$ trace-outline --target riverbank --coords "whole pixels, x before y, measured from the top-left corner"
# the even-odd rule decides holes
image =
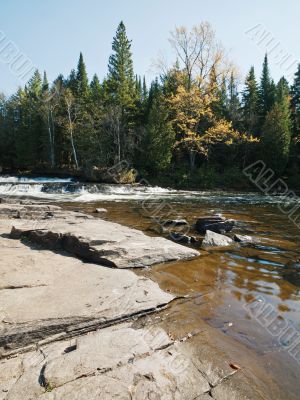
[[[132,238],[143,237],[144,243],[141,247],[148,252],[148,265],[168,259],[168,255],[177,251],[177,259],[197,257],[197,252],[160,238],[149,251],[149,245],[153,238],[141,236],[138,232],[80,212],[63,210],[56,206],[32,204],[4,204],[0,204],[1,285],[1,324],[0,399],[90,399],[143,399],[147,398],[162,399],[215,400],[288,398],[281,391],[267,371],[260,367],[255,355],[247,348],[209,326],[200,316],[191,315],[188,304],[196,301],[199,306],[209,301],[209,290],[203,295],[183,295],[160,281],[161,289],[156,282],[157,273],[152,275],[151,270],[131,269],[130,259],[145,260],[145,254],[128,251],[127,263],[110,269],[98,259],[98,263],[82,261],[82,253],[74,257],[77,246],[65,249],[53,247],[53,235],[68,224],[73,237],[81,237],[80,242],[100,246],[99,237],[88,237],[83,224],[97,224],[105,242],[109,236],[112,243],[116,234],[132,235]],[[118,235],[117,246],[124,253],[135,245],[130,240],[124,243]],[[40,237],[48,239],[39,245],[36,237],[24,235],[28,230],[38,232]],[[9,237],[13,225],[24,233],[18,239]],[[111,247],[104,257],[115,257]],[[176,269],[176,264],[164,264]],[[45,230],[54,234],[45,235]]]

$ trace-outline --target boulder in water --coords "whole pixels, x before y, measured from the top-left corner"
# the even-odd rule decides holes
[[[188,225],[188,222],[184,219],[175,219],[173,220],[167,220],[162,222],[162,225],[167,226],[173,225],[174,226],[179,226]]]
[[[107,209],[103,208],[96,208],[94,212],[97,213],[107,213],[108,212]]]
[[[254,241],[253,237],[246,235],[241,235],[236,234],[234,235],[234,239],[236,242],[243,243],[241,244],[253,243]]]
[[[203,217],[198,219],[195,226],[197,231],[202,234],[205,234],[207,230],[209,230],[213,232],[218,233],[228,232],[232,230],[235,224],[235,221],[231,219],[226,219],[222,217],[214,216],[210,217]]]
[[[232,239],[224,235],[219,234],[209,230],[207,230],[204,239],[202,243],[202,247],[222,247],[231,245],[235,242]]]
[[[195,243],[198,241],[196,237],[194,236],[190,236],[177,232],[171,232],[169,236],[171,240],[178,242],[184,243],[188,244]]]

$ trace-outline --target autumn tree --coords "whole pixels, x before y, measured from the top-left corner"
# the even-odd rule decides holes
[[[180,69],[185,72],[187,89],[191,87],[194,79],[196,79],[199,86],[205,85],[213,69],[218,79],[225,73],[230,73],[231,69],[231,66],[226,59],[223,47],[217,39],[214,31],[211,25],[207,22],[203,22],[195,26],[194,25],[190,31],[185,27],[176,27],[174,31],[171,34],[169,41],[176,54]]]
[[[170,96],[167,100],[172,110],[173,118],[172,120],[174,128],[177,133],[177,141],[176,146],[188,153],[191,172],[194,170],[195,166],[196,155],[201,153],[200,138],[201,137],[200,124],[202,118],[208,118],[212,116],[211,105],[213,98],[208,94],[204,94],[201,88],[195,82],[191,87],[187,87],[184,83],[185,74],[179,74],[178,79],[182,81],[178,86],[176,92]]]

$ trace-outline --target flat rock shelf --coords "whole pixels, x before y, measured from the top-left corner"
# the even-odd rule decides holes
[[[54,210],[33,210],[29,207],[29,211],[34,213],[35,218],[40,213],[44,213],[44,216],[33,221],[27,220],[15,219],[11,233],[11,238],[27,238],[32,242],[43,245],[46,249],[57,250],[64,250],[86,261],[117,268],[141,268],[164,262],[191,259],[200,255],[198,251],[178,244],[164,238],[147,236],[142,232],[122,225],[97,218],[84,218],[84,215],[77,213],[67,213]],[[13,208],[5,206],[9,215],[14,215]],[[19,213],[26,217],[26,207],[22,207]]]
[[[136,272],[136,268],[146,267],[166,261],[186,260],[199,256],[198,251],[158,237],[149,237],[139,231],[77,212],[65,211],[59,207],[43,204],[12,204],[0,203],[0,400],[50,400],[97,399],[142,400],[147,399],[162,400],[240,400],[263,400],[268,398],[256,387],[250,374],[244,373],[229,363],[229,355],[224,352],[222,343],[217,350],[213,330],[206,325],[180,326],[181,302],[189,300],[164,291],[151,278]]]

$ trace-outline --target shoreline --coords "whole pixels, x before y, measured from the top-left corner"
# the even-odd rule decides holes
[[[123,398],[145,399],[152,393],[158,393],[157,398],[201,399],[206,400],[245,399],[256,400],[280,398],[282,394],[267,372],[256,366],[255,356],[249,350],[212,328],[200,318],[196,319],[188,326],[183,325],[180,316],[188,302],[195,300],[161,290],[161,286],[150,270],[134,272],[133,268],[119,269],[83,262],[69,252],[42,247],[24,237],[14,240],[8,237],[12,225],[23,224],[27,230],[32,222],[46,224],[53,232],[62,219],[70,219],[73,225],[77,217],[80,226],[92,217],[69,211],[60,211],[59,207],[42,204],[39,211],[37,201],[33,204],[35,215],[30,208],[22,218],[11,219],[4,215],[0,215],[2,258],[1,262],[2,287],[0,291],[1,304],[12,305],[2,315],[1,327],[3,340],[8,337],[18,339],[18,345],[14,348],[10,343],[10,353],[2,354],[0,373],[3,399],[63,399],[80,398],[89,392],[89,399],[99,398],[98,388],[106,389],[107,399],[119,395]],[[28,346],[23,354],[19,345],[23,337]],[[50,212],[55,216],[45,220],[45,214]],[[125,380],[125,384],[115,385],[116,380]],[[16,204],[9,204],[8,208],[18,208]],[[38,375],[43,377],[40,385]],[[101,219],[97,218],[97,223],[101,224]],[[134,231],[126,227],[127,232]]]

